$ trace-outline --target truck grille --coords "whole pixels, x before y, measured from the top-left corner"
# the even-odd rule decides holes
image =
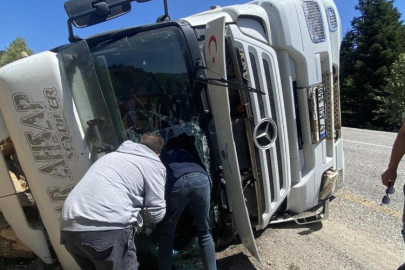
[[[249,53],[250,58],[253,71],[253,73],[256,89],[261,90],[256,62],[254,55],[251,53]],[[265,196],[263,186],[263,175],[262,173],[258,173],[258,175],[260,183],[262,209],[265,209]],[[262,95],[258,94],[258,105],[260,113],[260,118],[264,118],[265,113],[264,108],[264,104]],[[257,167],[258,172],[261,172],[261,170],[259,150],[255,147],[255,153],[257,164],[258,169]],[[271,193],[272,199],[274,196],[274,188],[271,188]],[[254,125],[251,125],[252,133],[253,134]],[[269,153],[269,150],[265,151]],[[248,95],[249,95],[247,91],[246,93]],[[261,119],[256,119],[256,120],[260,120]],[[274,181],[270,181],[271,183]],[[271,166],[268,167],[271,168]]]
[[[317,2],[313,0],[304,0],[302,3],[307,25],[311,39],[313,43],[318,43],[326,41],[324,26],[319,6]]]
[[[336,130],[340,130],[341,128],[341,116],[340,112],[341,110],[340,103],[340,99],[339,80],[339,75],[335,67],[333,67],[333,84],[334,104],[334,118],[335,128]]]
[[[264,59],[263,58],[263,62],[265,73],[266,79],[268,91],[267,90],[267,95],[269,99],[270,103],[271,113],[276,124],[278,124],[276,113],[274,100],[273,89],[272,89],[270,73],[269,66],[268,62]],[[276,142],[277,157],[277,161],[279,174],[279,184],[282,189],[283,185],[283,176],[282,163],[281,156],[280,143]]]
[[[326,10],[327,12],[329,24],[330,30],[333,32],[337,30],[338,26],[337,18],[336,15],[335,11],[333,7],[328,7]]]
[[[262,187],[262,196],[263,210],[269,214],[272,214],[275,209],[272,209],[272,203],[276,203],[279,201],[281,191],[284,187],[283,170],[283,162],[281,156],[281,147],[279,138],[277,138],[275,142],[275,147],[265,150],[264,158],[258,154],[260,150],[255,147],[256,158],[258,170],[262,168],[267,168],[269,179],[263,179],[265,174],[258,175],[262,186],[269,186],[271,198],[266,198]],[[269,64],[266,60],[262,61],[264,68],[264,75],[261,79],[258,74],[258,70],[261,68],[258,64],[255,55],[249,52],[249,56],[252,67],[253,78],[255,82],[255,88],[267,92],[266,95],[257,94],[257,99],[251,99],[252,109],[259,111],[259,116],[255,115],[255,123],[257,123],[264,118],[270,118],[274,120],[277,125],[279,116],[276,111],[275,102],[270,73]],[[265,200],[269,200],[271,204],[266,207]],[[275,148],[276,159],[271,155]],[[264,89],[263,85],[267,85],[267,89]],[[252,131],[253,132],[254,125],[251,125]],[[266,111],[266,105],[270,109]],[[278,176],[274,172],[278,170]],[[266,180],[268,184],[264,185]],[[274,165],[278,168],[275,170]]]

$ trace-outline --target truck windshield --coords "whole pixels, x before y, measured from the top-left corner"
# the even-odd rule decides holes
[[[151,132],[186,122],[191,122],[196,113],[192,89],[190,85],[188,69],[189,58],[185,41],[181,31],[176,27],[167,27],[160,29],[156,29],[117,39],[105,41],[90,49],[97,74],[110,114],[114,121],[120,120],[119,126],[124,129],[128,139],[135,140],[144,132]],[[114,92],[114,96],[106,97],[106,93]]]

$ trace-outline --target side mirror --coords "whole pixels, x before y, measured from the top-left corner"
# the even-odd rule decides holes
[[[90,26],[112,19],[125,14],[131,11],[131,3],[133,0],[70,0],[64,4],[65,9],[69,17],[69,19],[76,27],[81,28]],[[137,2],[145,2],[145,0],[137,0]]]
[[[68,26],[69,38],[68,38],[70,42],[74,42],[80,40],[80,37],[74,36],[72,24],[79,28],[82,28],[94,25],[112,19],[130,12],[131,10],[131,2],[135,1],[138,3],[142,3],[147,2],[152,0],[70,0],[64,4],[65,9],[69,18],[67,22]],[[167,13],[167,0],[164,0],[165,8],[165,19],[170,18]]]

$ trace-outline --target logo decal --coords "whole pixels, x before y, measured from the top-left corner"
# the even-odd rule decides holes
[[[211,52],[211,43],[213,42],[215,46],[215,53],[213,54],[216,55],[217,51],[217,41],[215,36],[213,35],[212,35],[209,40],[208,46],[209,46],[208,50],[210,55],[213,56],[212,58],[212,62],[215,63],[215,56],[212,55]]]
[[[33,130],[39,130],[35,133],[30,131],[24,134],[35,162],[44,162],[46,165],[38,169],[40,173],[54,177],[66,179],[73,179],[72,173],[68,165],[69,161],[78,160],[62,108],[55,88],[45,88],[43,91],[45,101],[39,102],[34,102],[28,94],[24,93],[18,93],[13,95],[13,102],[17,112],[27,112],[28,114],[20,119],[20,123],[25,126],[29,127]]]
[[[242,68],[242,73],[243,79],[249,82],[249,75],[247,65],[246,59],[245,55],[244,50],[243,48],[239,48],[239,58]]]
[[[268,118],[264,118],[258,123],[254,129],[253,134],[254,143],[255,143],[257,147],[263,150],[266,150],[273,146],[275,141],[277,137],[277,128],[276,124],[272,119]]]

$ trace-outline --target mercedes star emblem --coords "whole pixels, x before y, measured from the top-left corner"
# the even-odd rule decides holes
[[[264,118],[258,123],[254,129],[253,134],[253,139],[256,146],[261,149],[266,150],[273,146],[274,143],[277,137],[277,128],[276,124],[273,119],[268,118]]]

